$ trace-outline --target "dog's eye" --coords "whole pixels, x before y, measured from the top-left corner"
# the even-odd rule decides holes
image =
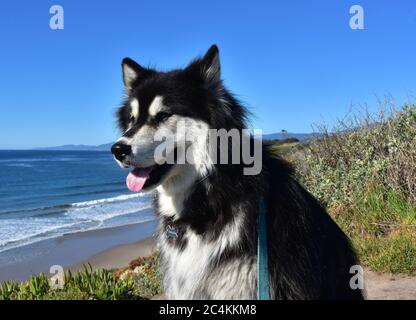
[[[172,116],[172,114],[168,112],[159,112],[155,117],[155,121],[159,122],[163,121],[167,119],[171,116]]]
[[[135,117],[132,115],[131,115],[129,120],[131,123],[135,122]]]

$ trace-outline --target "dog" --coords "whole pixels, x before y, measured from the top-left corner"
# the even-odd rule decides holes
[[[218,163],[218,158],[225,152],[234,151],[235,145],[227,142],[228,151],[211,145],[208,141],[210,130],[221,129],[242,133],[247,123],[248,112],[222,83],[218,48],[214,44],[204,55],[196,59],[184,68],[163,72],[144,67],[127,57],[121,62],[126,98],[117,112],[118,124],[124,133],[110,149],[121,167],[132,169],[126,180],[128,188],[134,192],[154,190],[154,209],[159,220],[158,241],[165,294],[170,299],[258,299],[258,269],[259,201],[264,198],[267,245],[269,299],[363,299],[363,291],[351,287],[351,268],[359,264],[349,240],[316,199],[297,182],[291,167],[271,150],[269,143],[260,143],[261,169],[258,174],[245,174],[246,162]],[[156,159],[155,152],[162,142],[154,137],[162,130],[180,137]],[[184,152],[195,161],[175,163]],[[173,155],[173,163],[159,160]],[[184,132],[178,133],[178,123],[183,123]],[[249,145],[254,146],[256,139],[250,136]],[[215,147],[218,152],[216,157],[210,153]],[[241,161],[243,151],[236,152]]]

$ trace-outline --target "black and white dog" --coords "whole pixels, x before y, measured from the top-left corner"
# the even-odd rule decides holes
[[[111,150],[121,166],[133,169],[127,178],[127,185],[132,192],[155,189],[154,207],[160,220],[159,237],[165,291],[168,298],[175,299],[257,299],[257,250],[259,199],[264,197],[267,227],[270,298],[275,299],[363,299],[362,290],[350,288],[350,268],[358,263],[348,239],[314,197],[295,180],[290,166],[270,151],[266,144],[261,145],[261,169],[259,174],[244,174],[247,164],[236,161],[230,164],[217,161],[224,150],[218,147],[217,158],[211,156],[210,129],[223,129],[243,134],[247,112],[224,86],[221,80],[218,48],[214,44],[203,57],[193,61],[184,69],[162,72],[143,67],[127,57],[122,63],[123,77],[127,96],[117,115],[119,124],[124,133]],[[159,161],[155,155],[160,142],[155,136],[162,130],[172,132],[176,137],[174,147],[166,150],[160,157],[174,155],[175,163]],[[195,161],[178,162],[182,151]],[[179,123],[183,124],[184,132],[178,133]],[[233,151],[236,146],[228,141],[227,146]],[[255,145],[254,139],[249,139],[251,146]],[[242,157],[242,150],[237,153]]]

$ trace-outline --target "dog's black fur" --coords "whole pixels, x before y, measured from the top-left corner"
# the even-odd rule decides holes
[[[271,299],[363,299],[362,291],[350,289],[350,268],[358,263],[349,240],[316,199],[295,180],[292,168],[284,161],[271,151],[269,145],[263,144],[263,165],[261,173],[255,176],[243,175],[244,164],[216,164],[214,169],[208,176],[196,181],[186,198],[180,216],[173,218],[160,214],[162,234],[168,225],[174,225],[178,231],[178,238],[167,242],[162,250],[162,258],[166,250],[186,250],[189,241],[185,234],[190,230],[201,237],[207,243],[215,241],[236,213],[236,208],[243,208],[244,217],[238,245],[228,247],[206,267],[206,272],[216,272],[216,268],[231,261],[245,259],[255,264],[257,255],[258,205],[260,197],[264,196],[266,208],[267,232],[271,295]],[[203,71],[210,67],[218,55],[218,50],[214,45],[204,57],[193,62],[186,69],[163,73],[147,69],[133,86],[135,94],[140,97],[141,118],[136,127],[140,127],[146,120],[146,100],[152,100],[143,97],[163,94],[172,113],[204,120],[211,128],[237,129],[241,131],[246,125],[246,110],[224,86],[217,74],[209,79],[203,76]],[[119,110],[119,119],[121,127],[126,128],[126,105]],[[157,195],[154,204],[157,212],[161,212]],[[198,297],[214,298],[216,297],[202,294]],[[255,293],[250,293],[249,297],[255,297]]]

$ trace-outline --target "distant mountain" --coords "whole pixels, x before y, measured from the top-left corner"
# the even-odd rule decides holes
[[[96,145],[98,146],[90,145],[82,145],[84,144],[74,145],[73,144],[51,147],[37,148],[34,150],[44,150],[67,151],[110,151],[112,143],[105,143],[107,144]],[[316,136],[316,134],[310,133],[273,133],[271,134],[267,134],[263,135],[263,140],[281,140],[289,138],[295,138],[301,141],[307,140],[312,138]]]
[[[37,148],[34,150],[45,150],[66,151],[110,151],[112,143],[106,143],[108,144],[103,144],[95,146],[91,145],[81,145],[83,144],[77,145],[71,145],[73,144],[51,147]]]

